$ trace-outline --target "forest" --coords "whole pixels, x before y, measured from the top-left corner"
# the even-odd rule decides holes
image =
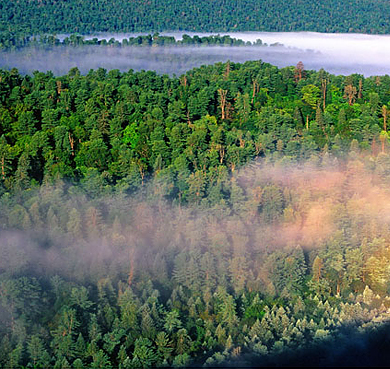
[[[13,43],[7,38],[0,39],[0,49],[16,49],[28,46],[44,47],[45,46],[72,46],[97,45],[117,47],[138,46],[151,47],[174,46],[268,46],[259,39],[252,43],[252,42],[234,38],[228,35],[218,35],[202,36],[195,35],[192,37],[186,34],[182,35],[182,39],[177,40],[172,36],[161,35],[157,32],[153,34],[139,35],[134,37],[124,38],[121,42],[112,37],[108,40],[95,37],[89,40],[85,37],[77,34],[72,34],[63,38],[63,40],[59,39],[56,35],[43,35],[39,37],[28,37],[24,39],[19,43]]]
[[[292,1],[258,0],[210,0],[152,0],[148,1],[102,0],[43,0],[39,1],[23,0],[2,0],[0,4],[0,45],[13,46],[23,45],[29,37],[44,34],[67,33],[77,33],[88,34],[96,32],[143,32],[175,30],[202,32],[248,31],[277,31],[281,32],[302,31],[311,31],[320,32],[390,34],[390,12],[387,0],[352,0],[347,2],[339,0],[326,0],[313,2],[309,0]]]
[[[281,69],[258,60],[241,64],[227,62],[193,69],[178,78],[147,71],[92,70],[84,76],[75,67],[65,75],[56,77],[50,72],[21,75],[16,69],[0,71],[0,363],[1,367],[56,368],[129,368],[205,366],[319,365],[340,364],[383,364],[388,358],[382,342],[388,342],[387,326],[390,304],[390,208],[389,195],[390,161],[388,127],[390,92],[390,77],[336,76],[326,72],[306,70],[303,63]]]

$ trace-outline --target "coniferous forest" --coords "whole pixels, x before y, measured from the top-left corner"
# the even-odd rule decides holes
[[[0,44],[7,40],[11,45],[22,43],[26,37],[39,34],[67,33],[120,32],[141,32],[176,30],[182,30],[200,32],[247,31],[277,31],[281,32],[302,31],[386,34],[390,33],[390,12],[387,0],[353,0],[349,1],[333,0],[312,1],[308,0],[295,1],[255,0],[180,0],[155,0],[145,1],[135,0],[131,1],[117,0],[43,0],[39,1],[23,0],[2,0],[0,4]]]
[[[295,362],[300,365],[379,364],[388,359],[383,344],[388,338],[386,327],[390,298],[389,272],[390,268],[389,189],[390,157],[387,131],[390,77],[335,76],[323,71],[306,71],[303,64],[283,69],[258,61],[241,64],[221,63],[192,70],[177,78],[148,71],[123,73],[99,69],[82,76],[76,68],[57,78],[49,72],[20,75],[16,69],[0,72],[1,127],[0,268],[0,360],[2,367],[121,368],[161,366],[288,365]]]
[[[91,70],[83,75],[77,67],[58,77],[48,70],[22,74],[16,68],[0,69],[0,368],[98,368],[316,366],[383,366],[389,362],[390,274],[390,141],[390,76],[333,75],[323,70],[306,70],[303,62],[282,69],[259,60],[242,63],[222,62],[189,70],[180,76],[161,75],[153,71]],[[157,32],[181,30],[202,32],[245,31],[292,31],[390,33],[388,0],[377,0],[275,2],[271,0],[214,1],[2,0],[0,4],[0,49],[11,50],[33,45],[37,51],[56,46],[142,47],[187,46],[263,46],[260,39],[252,44],[229,36],[183,36],[181,40]],[[83,38],[97,32],[148,32],[121,41]]]

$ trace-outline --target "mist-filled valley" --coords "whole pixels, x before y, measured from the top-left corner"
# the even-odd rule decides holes
[[[294,66],[301,60],[308,69],[320,70],[322,68],[332,73],[346,75],[357,73],[367,76],[390,74],[390,54],[388,46],[390,40],[390,36],[384,35],[336,34],[325,34],[310,32],[289,33],[255,32],[249,32],[239,33],[231,32],[226,34],[235,38],[254,43],[258,38],[269,46],[242,46],[238,47],[218,46],[212,46],[192,47],[188,45],[181,47],[169,46],[147,47],[138,47],[128,46],[124,47],[87,45],[79,46],[55,46],[37,47],[31,46],[16,50],[0,51],[0,68],[17,68],[20,72],[31,74],[34,70],[45,71],[51,70],[55,75],[66,74],[70,69],[77,66],[84,75],[91,69],[96,69],[100,67],[110,70],[115,68],[124,71],[131,69],[138,70],[153,70],[161,74],[180,75],[191,69],[202,65],[228,61],[237,62],[244,62],[250,60],[263,60],[279,67]],[[103,33],[84,37],[88,39],[95,37],[109,39],[114,38],[119,41],[129,37],[135,37],[139,34],[113,34]],[[184,32],[167,32],[163,35],[171,36],[180,39]],[[188,35],[209,36],[209,33],[193,33]]]

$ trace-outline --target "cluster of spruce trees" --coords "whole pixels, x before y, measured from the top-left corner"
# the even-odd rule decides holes
[[[64,76],[55,77],[49,72],[20,75],[17,70],[0,71],[0,310],[0,364],[6,367],[124,367],[225,365],[228,360],[255,365],[279,362],[280,358],[308,347],[318,351],[330,346],[352,328],[369,335],[377,320],[385,320],[389,303],[390,231],[387,223],[390,167],[387,127],[390,77],[334,76],[322,71],[305,71],[301,62],[295,67],[279,69],[260,61],[242,64],[220,63],[195,69],[178,78],[149,72],[92,71],[83,77],[76,68]]]
[[[62,181],[19,192],[13,196],[5,194],[0,198],[1,249],[0,275],[1,337],[0,363],[3,367],[110,368],[146,368],[154,366],[223,366],[232,361],[239,365],[290,365],[296,360],[317,365],[325,364],[345,345],[344,355],[349,355],[347,345],[371,347],[387,337],[377,338],[379,322],[386,321],[390,304],[389,290],[390,232],[384,215],[388,209],[390,156],[386,153],[368,157],[354,144],[343,164],[328,151],[297,168],[285,166],[282,162],[254,165],[218,182],[229,195],[214,205],[173,206],[164,199],[161,184],[158,179],[151,181],[138,196],[128,196],[109,187],[93,197],[88,183],[74,187]],[[362,357],[368,365],[374,361],[368,349]],[[308,360],[307,350],[318,353]]]

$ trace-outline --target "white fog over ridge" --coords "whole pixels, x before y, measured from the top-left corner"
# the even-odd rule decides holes
[[[309,32],[221,32],[220,35],[229,35],[233,38],[254,42],[258,39],[269,45],[277,43],[284,46],[252,47],[220,47],[216,46],[204,47],[161,47],[155,48],[139,47],[109,48],[102,46],[67,47],[63,46],[50,48],[46,50],[29,48],[16,51],[0,52],[0,67],[15,67],[25,73],[30,73],[34,70],[51,70],[56,74],[65,74],[71,68],[77,66],[84,74],[90,69],[102,67],[108,69],[133,70],[155,70],[159,73],[180,74],[188,70],[203,64],[210,64],[220,61],[244,62],[248,60],[256,60],[260,59],[280,67],[296,65],[298,61],[302,61],[307,69],[313,69],[318,70],[322,68],[334,74],[347,74],[360,73],[366,76],[390,74],[390,35],[342,34],[328,34]],[[85,36],[86,40],[94,37],[107,39],[114,38],[119,41],[145,33],[96,33],[98,34]],[[217,33],[181,32],[163,32],[159,34],[173,36],[177,39],[181,39],[183,34],[205,36]],[[58,37],[64,38],[65,34]]]

